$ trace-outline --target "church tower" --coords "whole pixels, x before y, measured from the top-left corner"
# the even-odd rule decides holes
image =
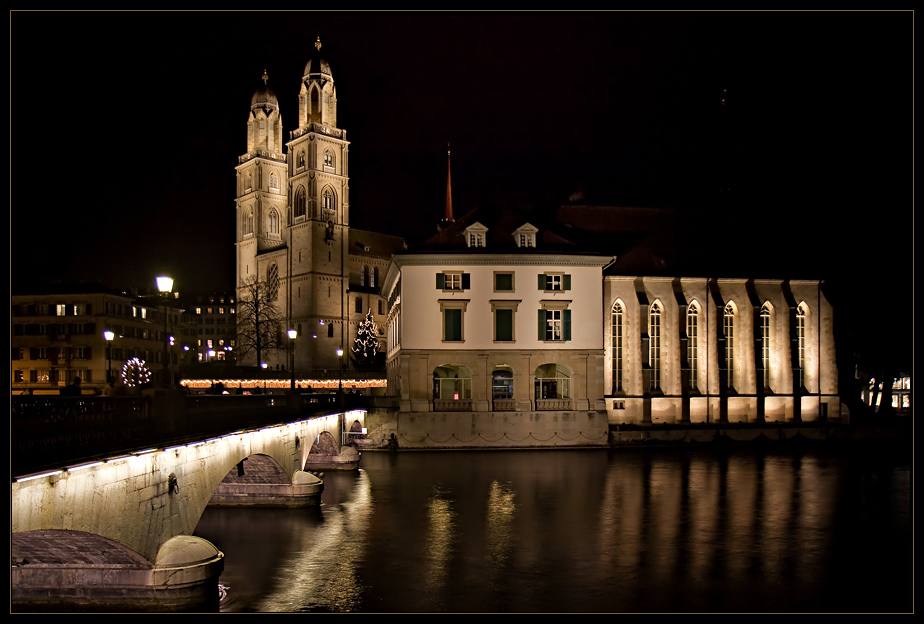
[[[283,336],[287,329],[297,329],[298,337],[294,343],[294,359],[296,370],[307,375],[337,374],[340,366],[348,367],[349,339],[347,300],[349,280],[349,229],[348,146],[345,130],[337,128],[337,97],[329,63],[320,56],[321,43],[319,38],[304,71],[299,94],[298,127],[291,132],[283,154],[281,117],[276,96],[268,86],[266,72],[263,77],[264,84],[253,96],[248,120],[247,153],[239,158],[237,173],[237,257],[238,297],[242,296],[242,286],[250,280],[265,283],[268,292],[275,296],[274,302],[281,324],[280,331]],[[271,367],[289,367],[287,351],[263,353],[260,358]],[[252,356],[239,359],[240,364],[259,365]],[[336,350],[343,349],[342,361]]]
[[[314,52],[305,67],[299,94],[298,128],[291,132],[288,144],[290,209],[287,224],[290,230],[292,287],[290,304],[292,324],[305,339],[296,341],[296,370],[337,371],[341,364],[336,351],[343,348],[343,366],[349,363],[347,292],[349,282],[349,229],[348,144],[345,130],[337,128],[337,99],[333,76],[328,62],[321,57],[321,43],[319,38],[314,45]]]
[[[268,85],[268,75],[264,69],[262,84],[253,94],[247,122],[247,152],[240,157],[236,170],[236,250],[238,299],[242,297],[242,287],[249,282],[264,282],[278,303],[284,292],[280,291],[280,279],[284,279],[287,253],[285,242],[284,220],[287,210],[286,180],[287,176],[287,160],[283,150],[283,129],[277,96]],[[261,353],[261,360],[275,359],[276,353]],[[255,361],[245,363],[256,365],[255,355],[250,355]]]

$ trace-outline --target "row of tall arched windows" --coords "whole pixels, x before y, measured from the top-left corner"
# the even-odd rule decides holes
[[[618,299],[611,308],[611,350],[612,394],[623,393],[625,384],[626,308]],[[650,389],[660,389],[662,360],[662,306],[657,301],[650,305],[648,316],[648,362],[651,374],[649,385]],[[689,388],[698,389],[700,380],[699,371],[699,360],[700,308],[696,302],[692,302],[686,308],[686,356],[689,373]],[[732,300],[723,307],[723,328],[725,341],[724,360],[727,377],[727,387],[733,388],[735,383],[736,316],[737,308]],[[763,370],[763,382],[765,389],[770,387],[771,371],[772,335],[773,331],[771,319],[773,308],[769,302],[765,302],[760,311],[761,366]],[[806,345],[806,327],[807,305],[803,302],[798,305],[796,312],[796,330],[800,387],[805,387]]]
[[[243,192],[248,192],[253,189],[253,176],[252,172],[248,170],[244,175],[244,187]],[[270,173],[269,180],[269,189],[278,191],[279,187],[279,178],[276,172],[274,171]]]
[[[363,265],[360,275],[360,286],[376,287],[379,283],[379,271],[378,267],[373,267],[371,268],[367,265]]]
[[[278,235],[280,231],[280,216],[278,212],[275,208],[270,208],[267,213],[266,228],[267,234],[274,235]],[[246,206],[243,213],[241,226],[242,228],[242,234],[246,236],[254,233],[254,212],[252,206]]]
[[[336,220],[336,195],[330,187],[325,187],[322,193],[322,217],[327,221]],[[296,190],[294,198],[294,218],[298,219],[307,216],[307,194],[303,186],[299,186]]]
[[[329,149],[325,149],[323,157],[323,163],[326,168],[335,168],[335,160],[334,153]],[[305,150],[299,150],[296,156],[296,169],[303,169],[306,164]]]

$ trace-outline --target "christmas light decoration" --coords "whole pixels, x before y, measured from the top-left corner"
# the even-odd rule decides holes
[[[144,360],[136,358],[132,358],[125,363],[122,368],[121,375],[122,382],[128,387],[131,388],[143,385],[149,382],[151,375],[150,371],[146,366]]]

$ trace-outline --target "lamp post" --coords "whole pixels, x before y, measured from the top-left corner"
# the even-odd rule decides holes
[[[166,388],[172,388],[172,378],[169,367],[169,357],[168,316],[168,310],[167,306],[169,294],[172,292],[174,280],[167,276],[158,276],[156,279],[158,289],[163,296],[164,304],[164,357],[163,366],[164,384]]]
[[[294,329],[289,329],[287,332],[290,342],[289,346],[290,348],[290,357],[291,379],[290,390],[295,391],[295,380],[294,357],[294,342],[297,336],[297,331]]]
[[[263,370],[264,384],[263,390],[263,394],[266,394],[267,384],[266,380],[267,372],[266,370],[268,366],[266,362],[261,362],[260,366]]]
[[[342,395],[343,388],[342,384],[343,368],[343,354],[344,352],[342,348],[338,348],[337,353],[339,360],[339,381],[338,388],[339,386],[339,391]]]
[[[105,330],[104,333],[104,338],[105,338],[107,347],[106,351],[107,357],[107,384],[112,383],[111,364],[111,343],[115,336],[111,330]]]

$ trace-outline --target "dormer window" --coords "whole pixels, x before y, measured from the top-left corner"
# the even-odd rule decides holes
[[[484,247],[486,246],[486,236],[487,228],[480,223],[476,222],[465,229],[466,244],[469,248]]]
[[[518,247],[523,248],[536,248],[536,236],[538,229],[530,224],[526,223],[512,233]]]

